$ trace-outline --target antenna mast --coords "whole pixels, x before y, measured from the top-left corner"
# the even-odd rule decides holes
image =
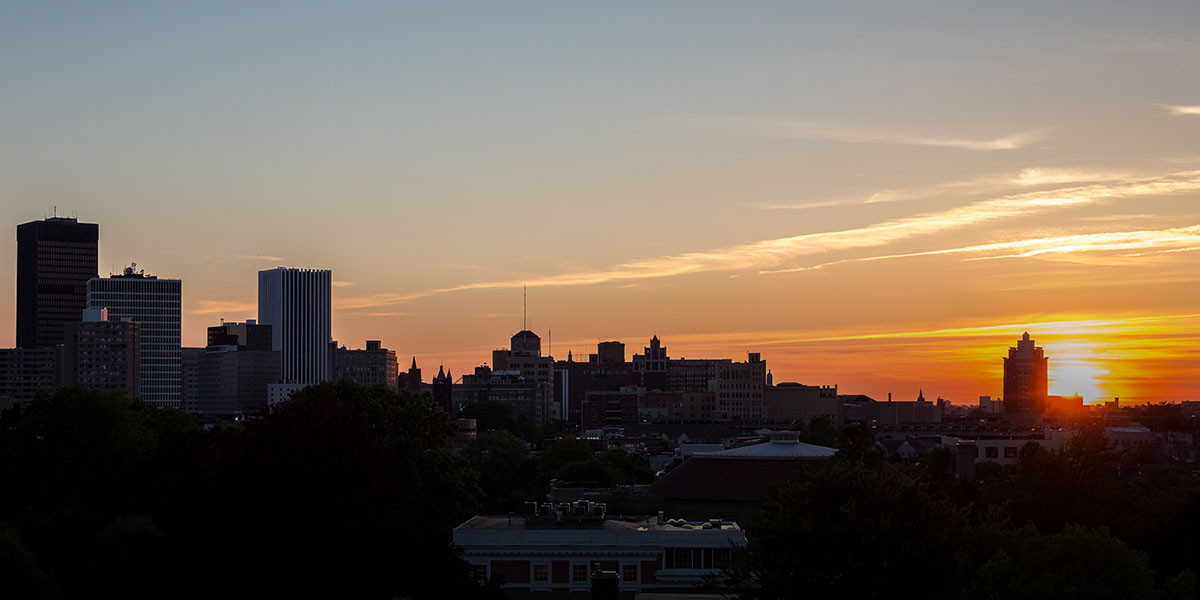
[[[523,303],[522,326],[522,330],[527,330],[527,285],[523,285]]]

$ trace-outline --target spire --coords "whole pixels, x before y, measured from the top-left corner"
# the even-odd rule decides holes
[[[417,368],[417,364],[414,355],[411,365],[410,370],[416,370]]]
[[[446,376],[444,371],[444,367],[440,365],[439,367],[439,371],[437,377],[438,380],[443,380]]]
[[[919,395],[917,401],[920,402],[926,401],[923,395],[923,389],[919,390]]]

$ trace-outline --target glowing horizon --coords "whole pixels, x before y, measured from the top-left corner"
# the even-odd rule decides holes
[[[183,344],[201,345],[208,325],[256,317],[256,270],[280,265],[333,270],[334,338],[353,349],[374,338],[428,370],[444,363],[458,376],[485,362],[520,327],[521,287],[528,286],[532,327],[558,358],[594,352],[597,340],[620,340],[631,357],[656,333],[673,356],[733,358],[760,351],[778,380],[827,385],[880,398],[944,397],[962,405],[1001,395],[1001,359],[1026,329],[1050,357],[1051,394],[1082,393],[1087,401],[1200,401],[1200,152],[1200,91],[1191,84],[1200,54],[1189,25],[1200,18],[1198,6],[1160,7],[1155,11],[1082,3],[1041,10],[1035,23],[1007,7],[829,6],[819,16],[800,6],[735,7],[659,4],[551,5],[529,19],[506,7],[292,4],[285,13],[219,2],[154,10],[119,2],[96,6],[13,6],[0,22],[0,70],[8,84],[0,122],[0,212],[6,227],[41,218],[53,206],[100,225],[100,272],[136,261],[150,272],[183,280]],[[14,291],[0,295],[0,346],[14,344]],[[0,249],[0,281],[15,289],[15,243]]]

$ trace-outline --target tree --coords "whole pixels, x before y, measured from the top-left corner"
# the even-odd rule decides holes
[[[732,577],[731,582],[753,582],[743,590],[742,598],[775,599],[803,597],[903,597],[933,594],[950,583],[944,569],[955,564],[959,535],[965,525],[965,512],[928,493],[925,487],[891,471],[878,471],[850,461],[836,460],[803,469],[797,479],[773,488],[758,515],[751,520],[748,538],[747,572]]]

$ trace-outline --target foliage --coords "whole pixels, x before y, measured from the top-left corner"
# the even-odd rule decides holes
[[[0,572],[17,597],[135,597],[243,595],[282,596],[342,595],[349,588],[359,597],[479,597],[491,593],[474,583],[450,544],[450,529],[477,511],[480,498],[475,472],[445,449],[454,427],[428,397],[342,383],[309,387],[259,420],[241,427],[203,431],[179,411],[155,408],[117,394],[67,389],[0,416],[0,474],[7,489],[0,502],[0,540]]]

